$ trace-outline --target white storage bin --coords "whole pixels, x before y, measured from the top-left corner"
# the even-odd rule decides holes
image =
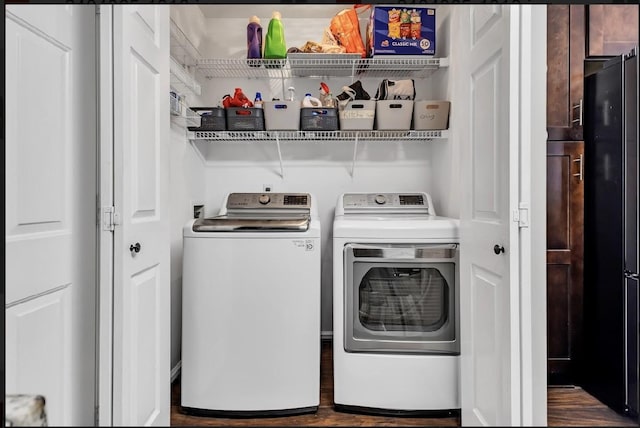
[[[300,101],[265,101],[263,105],[265,120],[265,130],[299,130],[300,118]]]
[[[448,128],[448,120],[450,105],[450,101],[415,101],[414,105],[413,120],[413,126],[415,130],[443,130]]]
[[[347,103],[343,110],[342,109],[339,113],[340,130],[373,130],[376,104],[376,100],[354,100]]]
[[[376,129],[381,130],[410,130],[413,110],[413,100],[377,100],[376,105],[376,111],[375,115]]]

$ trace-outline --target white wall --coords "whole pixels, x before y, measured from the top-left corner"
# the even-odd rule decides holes
[[[170,244],[171,308],[171,367],[175,368],[181,359],[182,273],[182,255],[183,251],[182,236],[182,226],[193,217],[193,203],[202,203],[205,194],[204,173],[204,166],[186,139],[186,129],[179,119],[172,120],[169,152],[170,160]],[[171,6],[171,17],[196,47],[200,46],[201,40],[199,36],[205,30],[205,20],[198,7],[194,6]],[[188,105],[195,106],[203,104],[199,97],[192,93],[188,93],[186,98]]]

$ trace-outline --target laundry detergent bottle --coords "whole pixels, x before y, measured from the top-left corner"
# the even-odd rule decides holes
[[[273,60],[278,59],[283,61],[269,61],[265,62],[265,67],[275,68],[279,68],[283,66],[287,51],[284,35],[284,30],[280,12],[274,11],[270,20],[265,40],[264,53],[264,58]]]
[[[259,67],[261,64],[263,39],[262,30],[260,23],[260,19],[256,16],[252,16],[247,27],[247,62],[249,66],[255,67]]]

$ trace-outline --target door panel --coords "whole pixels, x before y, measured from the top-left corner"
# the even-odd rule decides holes
[[[169,115],[166,95],[169,90],[169,5],[130,6],[114,6],[114,105],[119,107],[114,110],[114,196],[116,211],[121,212],[121,226],[116,227],[114,237],[114,356],[113,425],[168,425],[170,402],[170,317],[168,196],[168,154]]]
[[[53,5],[11,5],[6,7],[6,147],[6,204],[5,211],[7,335],[6,352],[13,367],[8,372],[7,394],[34,393],[44,395],[51,425],[93,425],[95,408],[95,353],[96,138],[95,6]]]
[[[52,426],[72,425],[71,412],[72,406],[71,387],[68,376],[71,372],[72,341],[70,287],[67,285],[56,291],[22,303],[8,307],[6,311],[6,375],[6,389],[8,393],[13,392],[39,394],[45,396],[48,424]]]
[[[510,50],[511,8],[496,6],[471,6],[460,10],[460,39],[469,43],[460,43],[461,72],[458,78],[460,89],[459,99],[468,100],[462,107],[461,117],[468,113],[468,122],[460,125],[463,157],[462,164],[464,193],[461,208],[461,336],[462,425],[510,425],[519,415],[517,411],[519,390],[513,390],[511,328],[517,328],[511,312],[510,267],[512,256],[518,254],[517,242],[510,237],[510,190],[517,187],[517,175],[510,174],[510,93],[511,87]],[[504,253],[494,254],[494,245],[504,248]]]
[[[583,282],[584,185],[582,164],[584,160],[584,143],[569,141],[548,141],[547,146],[547,294],[548,380],[549,384],[579,384],[579,367],[582,344]]]
[[[69,258],[72,236],[71,201],[71,186],[69,170],[73,165],[71,139],[68,119],[72,111],[70,58],[71,52],[62,42],[44,33],[39,29],[8,12],[6,78],[8,82],[16,82],[7,86],[7,123],[6,170],[7,184],[6,209],[7,277],[11,286],[7,287],[7,304],[70,283],[71,267]],[[34,126],[33,106],[38,106],[44,114],[38,114],[38,126]],[[40,266],[48,266],[48,270],[26,269],[25,261]],[[43,66],[48,72],[46,78],[42,78]]]

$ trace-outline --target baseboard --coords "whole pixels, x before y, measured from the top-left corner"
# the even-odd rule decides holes
[[[333,336],[333,332],[331,331],[321,331],[321,340],[331,340]]]
[[[172,368],[171,373],[171,382],[172,384],[179,375],[181,371],[181,360]]]

